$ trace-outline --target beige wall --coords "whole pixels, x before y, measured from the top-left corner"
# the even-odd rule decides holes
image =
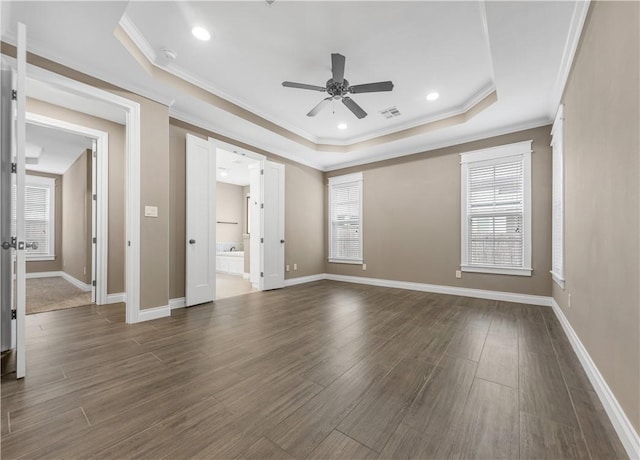
[[[140,308],[144,309],[168,305],[169,297],[169,143],[169,111],[167,106],[127,93],[120,94],[141,104],[141,175],[140,180],[141,196],[140,249]],[[158,218],[144,217],[144,205],[158,206]]]
[[[107,293],[112,294],[124,292],[125,256],[125,204],[124,199],[125,187],[124,176],[125,154],[125,126],[116,123],[64,108],[43,102],[39,100],[27,98],[27,111],[56,119],[107,132],[109,137],[109,167],[108,244],[108,260]]]
[[[91,222],[92,209],[91,196],[92,189],[91,150],[86,150],[67,170],[63,175],[62,200],[63,204],[62,223],[62,256],[63,262],[62,267],[63,271],[75,278],[87,284],[91,284],[92,258],[91,235],[92,231]]]
[[[220,243],[236,243],[236,249],[240,250],[239,246],[243,241],[242,237],[243,231],[244,219],[242,214],[244,197],[244,187],[217,181],[216,190],[216,228],[216,241]],[[233,223],[218,223],[220,222],[235,222]]]
[[[170,298],[184,297],[185,258],[185,157],[186,134],[190,133],[205,138],[209,136],[227,142],[234,143],[239,146],[264,155],[270,160],[285,164],[285,264],[298,263],[298,270],[285,273],[288,278],[324,273],[324,253],[325,227],[323,217],[324,191],[323,173],[245,144],[234,142],[233,140],[171,118],[170,133],[170,173],[169,178],[170,200],[170,240],[169,244],[170,266]]]
[[[551,175],[550,126],[538,128],[366,165],[327,173],[327,177],[363,170],[363,254],[368,271],[363,271],[360,265],[326,263],[326,273],[371,277],[375,278],[548,296],[551,294],[550,262],[551,208]],[[531,277],[486,274],[463,272],[461,279],[455,279],[455,271],[460,269],[461,257],[461,178],[459,153],[517,142],[532,139],[532,257],[533,273]]]
[[[558,303],[636,430],[640,432],[640,281],[639,214],[640,140],[639,22],[640,6],[637,2],[593,2],[563,99],[565,122],[565,291],[553,283],[553,296]],[[571,297],[571,308],[567,307],[569,293]]]
[[[55,179],[55,234],[54,249],[55,259],[51,261],[26,261],[26,272],[31,273],[51,271],[62,271],[62,214],[63,210],[62,199],[62,195],[63,179],[61,175],[51,174],[27,170],[27,175],[46,177]]]

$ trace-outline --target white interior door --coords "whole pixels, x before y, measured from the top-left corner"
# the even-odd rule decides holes
[[[13,250],[11,246],[12,242],[12,202],[11,197],[12,181],[11,164],[13,160],[12,148],[13,128],[12,103],[12,72],[8,70],[3,70],[0,77],[1,91],[1,111],[0,120],[2,124],[0,136],[1,145],[0,156],[0,238],[3,248],[0,252],[0,335],[1,351],[5,352],[12,348],[12,326],[11,313],[13,306]]]
[[[262,210],[263,236],[262,267],[261,289],[266,290],[275,289],[284,287],[284,214],[285,168],[283,164],[265,161],[263,179],[263,201],[264,205]]]
[[[251,223],[250,236],[250,281],[254,288],[260,288],[261,256],[262,249],[261,236],[261,205],[262,201],[261,194],[261,163],[249,164],[250,188],[250,194],[249,211]]]
[[[98,254],[97,247],[97,184],[98,177],[97,172],[97,142],[94,138],[92,142],[92,154],[90,159],[91,163],[92,177],[91,185],[92,191],[91,202],[92,206],[91,223],[92,242],[91,249],[91,298],[93,303],[98,303],[97,298],[96,283],[102,283],[107,281],[97,278],[97,258]]]
[[[187,134],[186,147],[186,272],[185,288],[186,306],[190,306],[213,301],[215,297],[216,281],[216,175],[216,155],[215,146],[212,140],[206,140]]]
[[[26,278],[25,274],[26,266],[26,248],[31,246],[32,242],[25,242],[25,223],[24,219],[25,195],[25,147],[26,125],[25,115],[26,103],[26,25],[18,23],[17,56],[17,67],[15,87],[16,91],[15,106],[15,140],[14,161],[16,165],[15,183],[16,187],[16,245],[15,249],[16,261],[16,286],[14,294],[16,305],[16,324],[15,328],[16,334],[15,338],[16,348],[16,377],[19,379],[24,377],[26,373],[25,335],[26,299]]]

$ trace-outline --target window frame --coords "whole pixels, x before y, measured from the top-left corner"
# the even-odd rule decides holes
[[[364,264],[363,243],[363,172],[358,172],[339,176],[330,177],[328,181],[328,258],[328,262],[332,263],[336,263],[360,265]],[[359,246],[360,258],[356,259],[335,257],[332,253],[333,229],[332,211],[333,205],[333,198],[332,187],[339,185],[349,184],[352,183],[358,183],[359,191]]]
[[[27,261],[51,261],[55,260],[55,234],[56,220],[55,222],[56,211],[55,207],[56,203],[55,195],[56,189],[56,180],[55,178],[25,174],[25,187],[31,186],[32,187],[47,188],[49,192],[49,233],[48,242],[49,249],[48,253],[31,253],[27,251],[25,255]],[[15,194],[15,184],[13,184],[13,189]]]
[[[550,271],[553,280],[561,289],[565,289],[564,264],[564,151],[564,105],[560,105],[557,112],[551,131],[552,165],[552,267]],[[554,249],[558,247],[557,251]]]
[[[531,197],[531,152],[532,140],[529,140],[485,149],[466,152],[460,154],[461,160],[461,271],[468,272],[523,276],[532,276],[532,246],[531,213],[532,208]],[[497,265],[489,265],[469,264],[469,229],[468,200],[468,179],[469,169],[472,165],[487,164],[500,164],[514,161],[521,158],[523,166],[523,231],[524,235],[523,242],[523,267],[509,267]]]

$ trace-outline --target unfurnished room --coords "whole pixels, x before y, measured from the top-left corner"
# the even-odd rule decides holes
[[[0,2],[0,454],[1,458],[208,459],[640,459],[640,2],[593,0],[523,1],[339,1],[254,0],[238,1],[5,1]]]

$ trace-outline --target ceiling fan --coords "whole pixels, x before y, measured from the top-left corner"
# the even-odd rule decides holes
[[[335,99],[341,99],[343,103],[357,118],[361,119],[367,116],[366,112],[352,99],[347,95],[361,93],[391,91],[394,86],[392,81],[387,81],[372,83],[350,86],[348,81],[344,77],[345,62],[346,58],[342,55],[334,52],[331,56],[332,62],[332,78],[328,80],[325,87],[300,83],[285,81],[281,84],[286,87],[312,90],[322,92],[327,92],[329,96],[321,101],[312,109],[306,115],[312,117],[316,115],[331,101]]]

